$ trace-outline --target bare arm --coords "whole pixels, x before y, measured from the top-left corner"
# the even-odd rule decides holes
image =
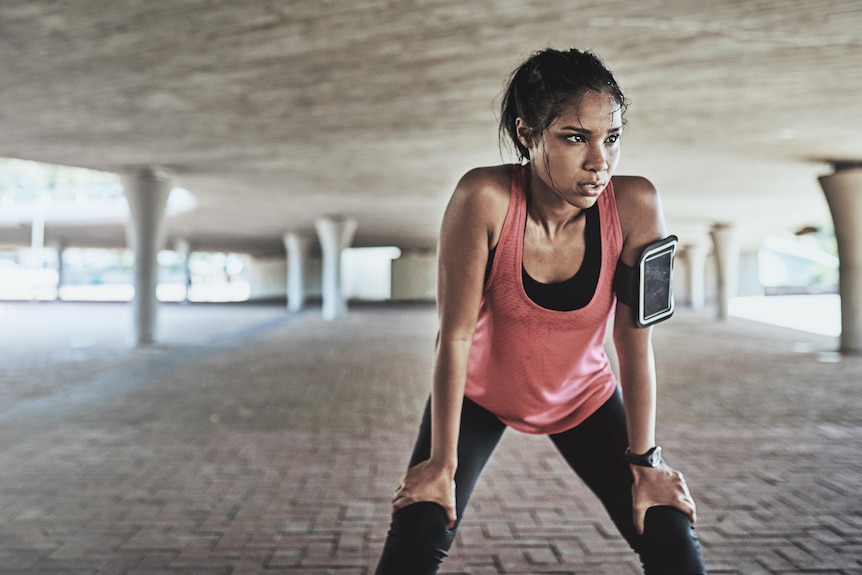
[[[655,445],[655,396],[656,381],[654,360],[651,340],[652,328],[636,328],[633,309],[618,301],[614,326],[614,340],[619,358],[621,385],[623,389],[629,436],[629,446],[633,453],[643,453]],[[624,242],[621,257],[626,265],[633,266],[646,246],[655,241],[666,237],[667,233],[658,193],[651,183],[642,178],[621,178],[619,183],[615,182],[618,199],[618,207]]]
[[[500,169],[480,169],[469,173],[459,182],[444,215],[438,251],[438,310],[440,329],[437,342],[432,387],[431,413],[432,434],[430,459],[409,470],[393,501],[393,512],[419,501],[432,501],[441,504],[449,515],[450,526],[455,523],[454,476],[457,465],[457,449],[460,419],[469,355],[478,315],[490,245],[495,244],[508,201],[504,177]]]
[[[438,256],[438,310],[440,329],[437,343],[432,392],[432,437],[431,460],[454,471],[457,466],[457,445],[459,421],[465,382],[468,358],[476,325],[483,286],[484,273],[489,255],[489,236],[492,232],[481,188],[484,184],[478,174],[468,174],[459,184],[446,210],[441,229]]]
[[[632,309],[618,301],[614,326],[614,340],[619,360],[620,377],[628,429],[629,447],[633,453],[642,454],[656,445],[655,431],[656,415],[656,372],[651,337],[653,328],[637,328]],[[659,195],[651,183],[642,178],[621,178],[617,190],[618,207],[624,240],[621,258],[626,265],[633,265],[648,244],[667,236]],[[695,506],[682,475],[663,463],[656,469],[632,466],[635,481],[633,487],[635,525],[639,533],[643,533],[643,522],[647,508],[657,505],[670,505],[681,509],[694,521],[696,517]]]

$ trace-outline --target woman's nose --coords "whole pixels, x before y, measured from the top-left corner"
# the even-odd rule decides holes
[[[585,169],[592,171],[598,172],[607,171],[608,165],[604,149],[600,146],[590,146],[587,157],[585,161]]]

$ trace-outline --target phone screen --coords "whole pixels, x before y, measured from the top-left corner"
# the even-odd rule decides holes
[[[645,261],[643,278],[644,286],[643,318],[647,321],[670,311],[672,307],[671,277],[673,249],[669,247],[667,249],[650,257]]]
[[[640,280],[639,293],[640,306],[636,320],[640,328],[668,318],[674,313],[674,303],[672,289],[672,276],[673,260],[678,241],[675,235],[648,246],[639,263]]]

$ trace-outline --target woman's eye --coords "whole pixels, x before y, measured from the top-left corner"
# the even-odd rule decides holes
[[[610,136],[609,136],[607,140],[607,142],[612,144],[617,142],[619,140],[620,136],[619,134],[614,134]]]
[[[580,143],[584,142],[585,140],[583,136],[578,134],[574,134],[574,135],[567,136],[567,140],[571,142]]]

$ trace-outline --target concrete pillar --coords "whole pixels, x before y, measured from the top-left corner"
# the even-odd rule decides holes
[[[358,224],[355,220],[347,218],[321,218],[315,222],[323,257],[322,282],[322,314],[325,319],[334,319],[347,313],[347,303],[342,290],[341,257],[343,250],[351,245]]]
[[[191,284],[191,272],[189,262],[192,251],[191,243],[187,240],[183,238],[175,240],[174,250],[178,255],[180,257],[183,270],[183,277],[184,293],[182,303],[189,303],[189,292]]]
[[[171,188],[171,178],[169,173],[158,168],[148,168],[124,179],[124,188],[130,211],[129,231],[128,235],[135,259],[133,314],[134,322],[133,341],[136,346],[154,343],[156,339],[158,303],[156,293],[158,274],[157,254],[163,242],[166,204]]]
[[[45,260],[44,252],[45,242],[45,205],[50,201],[48,195],[43,195],[32,219],[31,234],[31,246],[29,254],[29,268],[35,272],[43,268]],[[33,281],[30,286],[30,297],[31,301],[38,301],[40,298],[41,286],[36,274],[34,272]]]
[[[30,268],[35,269],[42,269],[45,259],[44,255],[45,241],[45,218],[44,209],[41,205],[35,212],[32,220],[31,235]]]
[[[833,219],[839,254],[839,288],[841,303],[842,330],[840,339],[842,352],[853,353],[862,353],[862,164],[851,166],[836,166],[834,174],[820,177],[819,181],[826,197]]]
[[[64,261],[63,261],[66,245],[64,241],[56,241],[54,245],[57,261],[57,272],[56,293],[55,300],[60,300],[60,292],[64,282]]]
[[[703,309],[705,302],[705,286],[706,268],[707,250],[705,246],[699,243],[694,243],[685,245],[683,253],[686,264],[686,286],[689,300],[688,303],[691,309],[698,310]]]
[[[300,311],[304,306],[306,298],[305,284],[306,286],[305,272],[311,240],[308,236],[292,232],[284,233],[283,240],[287,253],[287,307],[290,312]]]
[[[716,257],[718,276],[718,318],[722,320],[729,319],[729,301],[737,295],[740,254],[740,248],[736,229],[730,224],[717,223],[713,226],[710,232]]]

